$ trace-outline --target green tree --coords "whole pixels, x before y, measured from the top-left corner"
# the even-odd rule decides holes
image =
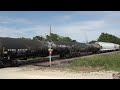
[[[59,35],[51,33],[51,40],[54,41],[59,41]]]
[[[46,35],[45,38],[42,36],[36,36],[32,38],[35,40],[39,40],[44,41],[42,40],[51,41],[49,40],[56,41],[60,41],[69,42],[73,42],[71,41],[78,42],[75,40],[73,40],[69,37],[64,37],[57,34],[51,33],[51,37],[50,35]]]
[[[72,39],[68,37],[63,37],[63,41],[68,42],[72,42]]]
[[[97,42],[96,40],[93,40],[89,42],[89,44]]]
[[[71,42],[73,40],[69,37],[65,37],[55,34],[51,33],[51,37],[48,35],[46,35],[47,40],[51,40],[50,39],[53,41],[60,41]]]
[[[34,39],[32,40],[38,40],[42,41],[47,40],[42,36],[36,36],[32,38]]]
[[[72,40],[72,42],[78,42],[76,40]]]
[[[101,34],[98,39],[97,41],[106,42],[108,42],[120,44],[120,38],[117,37],[113,35],[105,33],[101,33]]]
[[[31,40],[31,38],[20,37],[22,38],[17,38],[20,39],[27,40]]]

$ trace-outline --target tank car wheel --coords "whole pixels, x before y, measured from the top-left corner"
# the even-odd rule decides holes
[[[0,62],[0,68],[4,68],[5,66],[3,62],[1,60]]]
[[[66,58],[70,58],[70,54],[66,54],[65,57]]]
[[[81,56],[81,53],[79,53],[79,56]]]
[[[73,58],[73,54],[71,52],[70,54],[70,58]]]
[[[65,57],[64,53],[63,55],[62,53],[60,56],[61,59],[64,59]]]
[[[13,60],[11,66],[14,67],[18,67],[19,65],[17,60]]]

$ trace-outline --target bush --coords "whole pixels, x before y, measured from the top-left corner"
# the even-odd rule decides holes
[[[98,55],[90,57],[84,58],[79,59],[72,62],[71,65],[74,66],[78,66],[76,67],[80,66],[91,67],[89,66],[94,67],[104,67],[106,69],[116,70],[120,70],[120,53],[112,53],[114,54],[102,55],[98,56],[100,55]]]

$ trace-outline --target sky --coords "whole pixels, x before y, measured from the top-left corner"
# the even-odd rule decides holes
[[[18,38],[22,37],[31,38],[38,35],[42,35],[44,36],[49,34],[50,29],[50,25],[51,25],[52,33],[55,33],[62,36],[66,36],[78,41],[79,42],[84,42],[98,39],[100,35],[102,32],[112,34],[120,38],[120,11],[0,11],[0,37],[7,37]]]

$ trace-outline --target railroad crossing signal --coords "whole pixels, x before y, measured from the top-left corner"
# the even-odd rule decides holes
[[[49,49],[51,48],[51,44],[53,43],[49,42],[48,44],[50,45],[48,45]]]
[[[51,55],[53,51],[53,49],[49,48],[48,51],[49,51],[49,55]]]
[[[51,40],[52,42],[51,37],[51,24],[50,27],[50,39],[48,47],[49,49],[48,48],[49,54],[50,68],[51,66],[51,57],[53,50],[52,48],[51,50],[52,44]]]
[[[53,57],[51,57],[53,50],[52,48],[51,50],[52,45],[51,47],[51,43],[50,41],[48,47],[50,48],[48,49],[49,53],[49,58],[50,66],[51,68],[51,58]]]

